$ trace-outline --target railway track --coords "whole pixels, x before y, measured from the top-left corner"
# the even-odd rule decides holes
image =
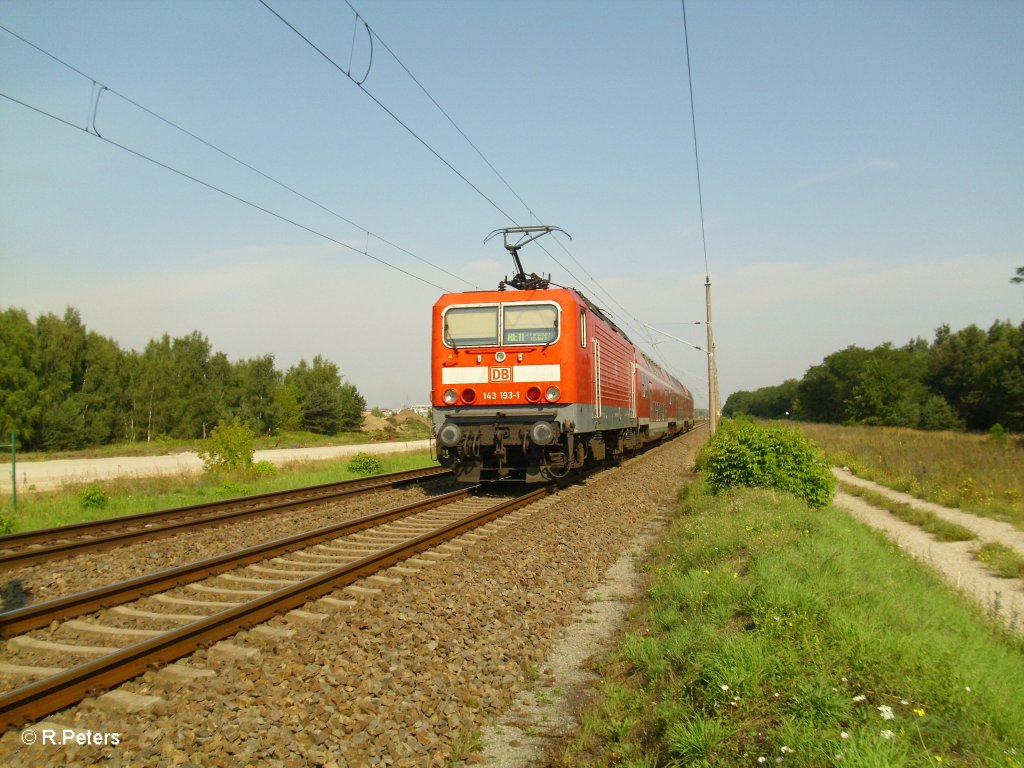
[[[364,478],[164,510],[0,536],[0,571],[12,569],[88,552],[100,551],[130,543],[167,536],[202,527],[228,524],[253,516],[277,513],[437,477],[451,475],[448,470],[431,467],[368,478]]]
[[[37,719],[78,701],[93,691],[118,685],[152,667],[164,665],[317,598],[404,561],[413,567],[430,564],[416,556],[553,492],[550,486],[534,489],[509,499],[483,496],[476,486],[346,522],[298,534],[216,557],[13,611],[0,615],[0,633],[7,641],[0,674],[20,680],[37,678],[0,695],[0,729]],[[436,558],[450,555],[436,552],[423,556]],[[94,645],[97,637],[114,645]]]

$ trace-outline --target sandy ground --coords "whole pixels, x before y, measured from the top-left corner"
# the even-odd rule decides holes
[[[188,452],[174,455],[141,457],[120,457],[22,462],[16,462],[17,479],[19,491],[34,487],[38,489],[48,489],[68,484],[128,476],[142,477],[194,473],[202,471],[203,463],[196,453]],[[262,450],[255,452],[254,461],[269,461],[276,465],[282,465],[292,461],[329,459],[349,456],[359,453],[391,453],[413,451],[428,448],[430,441],[425,439],[405,442],[386,442],[339,446]],[[11,465],[9,461],[0,465],[0,492],[10,493],[11,488]]]
[[[1024,634],[1024,587],[1019,579],[1005,579],[997,576],[974,557],[973,552],[984,543],[997,541],[1024,555],[1024,532],[1006,523],[976,516],[921,500],[854,476],[848,470],[834,469],[834,473],[838,479],[851,484],[867,488],[891,498],[934,513],[939,517],[972,530],[979,539],[965,542],[942,542],[916,526],[903,522],[887,511],[872,506],[860,498],[840,492],[836,493],[835,504],[851,513],[855,518],[884,533],[908,553],[932,567],[938,574],[981,606],[987,614],[999,620],[1012,631]]]

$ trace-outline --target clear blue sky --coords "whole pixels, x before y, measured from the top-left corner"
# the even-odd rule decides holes
[[[700,352],[643,328],[643,322],[702,346],[704,306],[704,264],[679,1],[353,1],[353,5],[529,206],[525,208],[376,41],[365,87],[494,202],[483,198],[256,0],[152,2],[0,0],[0,23],[83,72],[84,79],[0,29],[0,92],[86,128],[90,123],[92,78],[207,140],[357,224],[474,284],[490,288],[512,268],[498,242],[481,243],[493,228],[536,220],[562,227],[574,237],[547,247],[562,266],[536,247],[522,251],[527,268],[588,292],[640,341],[648,334],[671,369],[706,399],[706,363]],[[837,348],[932,336],[936,326],[1024,319],[1024,287],[1007,282],[1024,259],[1024,8],[1018,0],[886,2],[690,2],[687,8],[708,259],[714,294],[715,334],[723,395],[796,378]],[[95,137],[0,98],[0,307],[19,306],[34,315],[77,307],[89,328],[138,350],[152,337],[200,330],[233,359],[273,352],[281,369],[319,353],[334,361],[373,405],[426,402],[430,308],[440,290],[137,158]],[[110,93],[102,94],[95,114],[95,130],[109,139],[370,253],[447,290],[468,287],[231,162]],[[367,35],[344,2],[267,0],[270,5],[357,77],[368,69]]]

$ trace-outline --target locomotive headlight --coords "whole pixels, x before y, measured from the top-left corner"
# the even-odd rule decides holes
[[[474,402],[476,398],[476,393],[474,389],[470,388],[465,388],[462,392],[462,398],[465,403],[470,404]]]
[[[558,400],[560,393],[559,388],[555,386],[551,386],[546,389],[545,395],[546,399],[550,402],[554,402]]]
[[[536,386],[532,386],[528,388],[526,395],[527,400],[532,403],[536,403],[540,401],[542,396],[541,389]]]
[[[458,396],[456,390],[452,389],[447,389],[443,394],[443,401],[447,404],[451,405],[456,403]]]
[[[438,443],[447,448],[455,447],[461,440],[461,430],[458,425],[450,421],[446,421],[438,433],[437,438]]]
[[[538,421],[531,426],[530,431],[530,438],[532,442],[538,445],[550,445],[555,441],[556,435],[556,429],[552,423],[544,421]]]

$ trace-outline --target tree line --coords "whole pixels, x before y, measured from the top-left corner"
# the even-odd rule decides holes
[[[910,427],[924,429],[988,430],[996,424],[1012,431],[1024,431],[1024,323],[996,322],[986,332],[974,324],[954,333],[946,324],[938,329],[933,343],[918,338],[899,348],[887,343],[871,349],[852,346],[827,356],[821,364],[811,367],[800,380],[791,379],[777,386],[732,393],[722,411],[727,415],[746,414],[766,418],[791,417],[805,421]]]
[[[258,434],[303,430],[327,435],[360,427],[365,401],[354,385],[343,381],[337,365],[317,355],[310,364],[303,360],[283,373],[275,367],[273,354],[231,363],[223,352],[214,352],[207,337],[197,331],[179,338],[163,337],[149,341],[142,352],[121,349],[115,341],[86,329],[77,310],[69,307],[62,318],[50,313],[31,321],[26,311],[12,307],[0,312],[0,433],[17,432],[19,447],[24,450],[65,450],[120,442],[151,441],[162,436],[185,439],[205,438],[216,425],[239,420]]]

